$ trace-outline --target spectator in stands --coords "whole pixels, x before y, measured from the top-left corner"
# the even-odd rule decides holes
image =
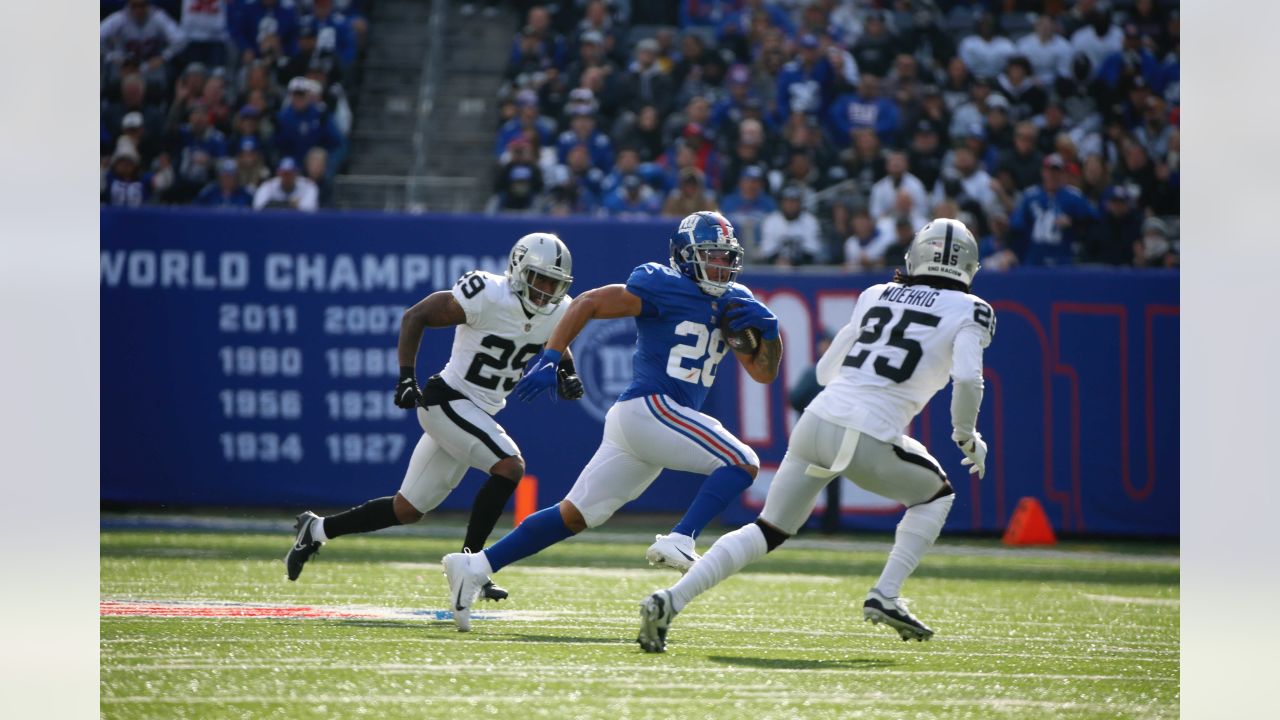
[[[927,203],[920,203],[912,193],[904,188],[899,188],[893,196],[893,204],[889,211],[876,221],[878,229],[885,234],[896,234],[898,224],[905,223],[913,232],[923,226],[928,220],[929,207]]]
[[[826,58],[821,55],[819,41],[815,36],[805,34],[798,40],[799,52],[797,58],[784,66],[777,77],[776,101],[777,107],[775,122],[780,125],[785,124],[794,112],[821,117],[830,100],[834,85],[834,73]]]
[[[342,68],[348,68],[355,60],[357,45],[355,30],[346,15],[333,9],[333,0],[312,0],[312,16],[316,29],[316,52],[323,53],[329,52],[333,54]]]
[[[200,103],[208,77],[208,68],[201,63],[196,62],[188,65],[184,70],[175,88],[174,98],[169,107],[169,111],[166,123],[166,132],[175,132],[182,122],[188,119],[192,105]]]
[[[212,67],[221,67],[226,65],[227,57],[227,45],[229,41],[227,3],[204,0],[183,0],[181,13],[180,28],[187,42],[183,57],[186,62],[200,61]]]
[[[198,206],[228,209],[249,209],[253,207],[254,196],[241,186],[237,179],[237,164],[233,158],[222,158],[217,161],[217,175],[215,180],[206,185],[193,202]]]
[[[172,149],[173,154],[177,161],[177,181],[174,187],[172,201],[186,203],[193,199],[212,178],[214,161],[228,154],[225,135],[210,123],[208,109],[200,104],[192,104],[187,122],[178,129]]]
[[[142,167],[149,167],[152,163],[163,150],[159,137],[152,137],[146,127],[142,113],[135,111],[125,115],[120,124],[120,137],[128,139],[140,156],[140,163]]]
[[[1171,214],[1176,211],[1176,205],[1171,203],[1169,198],[1170,188],[1167,183],[1161,182],[1145,148],[1135,140],[1126,137],[1121,144],[1121,161],[1113,172],[1113,180],[1118,184],[1126,184],[1138,190],[1138,202],[1151,210],[1156,214]],[[1175,199],[1171,202],[1176,203],[1176,190],[1173,193]]]
[[[211,125],[224,132],[230,131],[231,108],[228,102],[225,73],[222,68],[217,68],[205,82],[202,94],[198,99],[199,104],[204,107]]]
[[[735,191],[724,196],[720,203],[720,210],[734,225],[740,239],[747,235],[751,235],[750,242],[743,240],[750,250],[755,249],[758,243],[758,229],[767,215],[777,210],[777,204],[765,191],[765,172],[759,165],[750,165],[743,168],[738,180]]]
[[[254,193],[267,180],[271,177],[267,160],[264,156],[261,146],[257,140],[251,137],[243,137],[236,146],[237,182],[249,191]]]
[[[292,158],[296,164],[301,162],[310,148],[318,146],[323,147],[331,153],[339,149],[344,140],[331,117],[326,115],[316,103],[318,87],[313,81],[301,77],[291,80],[288,87],[289,102],[276,116],[275,143],[282,156]]]
[[[984,130],[985,137],[988,145],[996,154],[1012,149],[1013,139],[1013,128],[1010,118],[1010,103],[1003,95],[995,94],[988,99]]]
[[[1028,119],[1043,113],[1048,103],[1048,96],[1031,75],[1031,65],[1028,59],[1021,55],[1013,55],[1008,58],[1004,71],[997,79],[999,93],[1009,101],[1012,118],[1016,120]]]
[[[495,148],[495,155],[501,155],[511,141],[523,136],[525,130],[531,130],[536,133],[542,146],[550,145],[555,139],[556,126],[554,121],[540,114],[537,93],[528,89],[522,89],[516,95],[517,116],[507,122],[500,128]]]
[[[1008,216],[1002,212],[996,212],[989,215],[988,220],[988,233],[981,238],[979,244],[979,252],[983,269],[1001,272],[1009,270],[1018,265],[1018,258],[1012,247]]]
[[[110,161],[109,168],[102,182],[101,203],[118,207],[139,207],[150,200],[154,189],[154,176],[150,173],[142,173],[140,165],[140,158],[131,141],[123,137],[118,143]]]
[[[939,70],[947,66],[949,59],[956,55],[956,41],[939,24],[940,14],[919,8],[914,14],[912,24],[906,28],[899,27],[900,51],[909,53],[923,63],[927,73],[936,75]]]
[[[299,176],[297,163],[290,157],[286,156],[278,163],[276,176],[261,184],[255,194],[253,204],[254,210],[273,209],[290,209],[313,213],[318,208],[318,190],[311,180]]]
[[[603,206],[608,216],[622,219],[643,219],[657,216],[661,210],[660,196],[642,180],[639,175],[633,173],[625,175],[614,189],[605,195]]]
[[[580,215],[594,215],[600,211],[600,203],[597,197],[575,178],[574,174],[565,165],[556,165],[547,175],[546,192],[540,197],[536,207],[537,213],[555,216]]]
[[[593,165],[589,149],[585,144],[580,143],[570,148],[564,166],[567,167],[575,181],[592,196],[594,204],[598,204],[598,200],[594,200],[602,195],[601,188],[605,175],[601,169]]]
[[[693,149],[682,139],[678,139],[659,164],[663,171],[662,187],[669,188],[668,192],[676,192],[681,181],[681,173],[688,169],[697,170],[697,156]]]
[[[710,54],[702,37],[695,32],[685,32],[680,38],[680,51],[674,55],[675,62],[670,72],[678,97],[682,94],[686,81],[692,76],[701,72],[701,67]]]
[[[257,108],[251,105],[245,105],[237,112],[233,133],[230,140],[229,148],[238,153],[246,139],[253,139],[256,148],[263,156],[265,161],[269,163],[276,159],[274,144],[268,133],[264,132],[262,128],[261,118]]]
[[[565,48],[560,37],[547,34],[548,30],[540,31],[531,25],[526,25],[514,40],[506,68],[506,78],[515,81],[530,80],[536,75],[565,64]],[[539,10],[545,13],[545,8],[538,7],[529,11]]]
[[[951,116],[949,134],[953,138],[958,138],[976,125],[983,126],[985,122],[991,98],[997,96],[993,91],[995,81],[984,79],[974,79],[970,84],[970,99],[956,107]]]
[[[585,146],[590,156],[592,165],[603,173],[609,171],[614,164],[613,147],[610,138],[596,128],[596,117],[588,106],[576,106],[571,112],[570,128],[562,133],[557,140],[557,149],[561,162],[566,162],[571,149],[580,145]]]
[[[972,150],[965,146],[959,146],[952,152],[953,165],[945,172],[933,191],[932,202],[936,205],[949,197],[961,206],[971,201],[979,207],[984,216],[997,210],[1006,211],[1012,202],[996,180],[980,165]]]
[[[1111,186],[1103,193],[1101,219],[1091,232],[1085,234],[1081,257],[1081,262],[1126,266],[1133,264],[1134,248],[1140,237],[1143,219],[1141,209],[1133,202],[1129,189],[1123,185]]]
[[[635,146],[620,146],[617,152],[614,166],[608,174],[604,176],[599,185],[602,199],[620,186],[623,179],[629,175],[637,174],[640,163],[639,154]]]
[[[1046,154],[1054,152],[1058,149],[1058,136],[1064,134],[1070,134],[1066,124],[1066,117],[1061,105],[1055,102],[1050,102],[1046,107],[1041,117],[1033,120],[1037,125],[1038,130],[1037,143],[1037,149],[1041,152]]]
[[[1072,33],[1070,40],[1073,51],[1087,54],[1092,68],[1099,68],[1102,62],[1108,55],[1120,51],[1123,46],[1123,33],[1120,27],[1113,24],[1110,13],[1093,7],[1087,14],[1084,25]]]
[[[761,166],[766,164],[765,135],[762,122],[751,118],[741,120],[735,133],[736,139],[731,153],[726,161],[721,180],[722,188],[735,188],[744,169],[751,166]]]
[[[885,248],[882,256],[885,269],[905,267],[905,258],[906,252],[919,226],[913,225],[910,215],[900,215],[891,221],[892,242]],[[886,224],[880,222],[878,232],[885,232]]]
[[[569,64],[565,72],[565,79],[570,87],[577,87],[581,85],[581,75],[588,69],[598,67],[610,72],[614,69],[606,54],[604,47],[604,37],[598,31],[586,31],[579,37],[577,58]]]
[[[333,189],[332,172],[329,166],[330,160],[328,152],[322,147],[317,146],[310,149],[306,155],[302,174],[316,185],[318,195],[317,200],[318,206],[322,208],[331,206],[332,202]]]
[[[636,44],[634,59],[618,80],[618,93],[623,100],[623,107],[630,112],[638,112],[643,106],[650,105],[655,107],[661,115],[670,110],[674,101],[675,90],[671,78],[661,71],[656,62],[658,47],[657,42],[649,37]]]
[[[970,102],[972,94],[971,88],[973,79],[962,59],[957,56],[950,59],[947,64],[946,75],[940,90],[948,114],[954,113],[958,108]]]
[[[886,24],[882,11],[874,10],[867,13],[862,34],[853,45],[851,52],[861,74],[870,74],[880,77],[888,75],[893,59],[899,53],[897,40],[890,32]]]
[[[1170,140],[1174,132],[1174,127],[1168,122],[1168,109],[1164,99],[1153,95],[1146,98],[1146,105],[1143,115],[1143,122],[1133,131],[1134,138],[1147,152],[1152,158],[1163,158],[1169,151]]]
[[[1014,194],[1034,185],[1040,176],[1044,156],[1037,148],[1039,131],[1031,121],[1024,121],[1015,126],[1013,137],[1013,147],[1001,155],[998,166],[997,174],[1005,193]]]
[[[1014,247],[1022,265],[1069,265],[1074,262],[1075,246],[1088,223],[1099,219],[1098,210],[1075,188],[1067,186],[1063,183],[1064,163],[1058,155],[1048,155],[1042,163],[1042,183],[1026,190],[1011,217],[1011,229],[1016,240]]]
[[[869,197],[869,211],[873,219],[879,220],[895,212],[896,196],[900,190],[906,191],[910,196],[913,206],[921,212],[928,207],[927,191],[921,180],[909,171],[907,155],[899,149],[889,152],[886,161],[887,175],[873,185]]]
[[[680,170],[677,186],[669,192],[662,209],[662,215],[670,217],[683,217],[702,210],[718,210],[714,196],[707,190],[705,175],[695,167],[685,167]]]
[[[104,85],[115,85],[126,73],[139,72],[149,84],[157,88],[166,88],[168,83],[167,65],[183,51],[187,41],[179,27],[163,9],[152,7],[149,0],[127,0],[126,7],[110,15],[100,23],[100,51],[106,72]]]
[[[642,162],[654,162],[661,158],[665,151],[665,146],[660,118],[656,109],[652,106],[642,106],[633,121],[623,123],[618,136],[618,144],[636,147]]]
[[[1043,87],[1051,87],[1057,76],[1069,74],[1073,50],[1069,42],[1057,32],[1057,27],[1054,18],[1047,14],[1040,14],[1035,19],[1033,32],[1020,39],[1017,44],[1017,52],[1029,60],[1035,80]]]
[[[726,80],[727,93],[711,108],[708,126],[729,144],[736,144],[738,125],[747,117],[749,101],[758,99],[752,95],[750,87],[750,72],[745,65],[735,65],[729,70]]]
[[[989,12],[983,12],[978,19],[976,33],[966,37],[959,43],[958,54],[975,77],[993,81],[1006,65],[1008,58],[1016,52],[1015,46],[1008,38],[996,34],[996,18]]]
[[[844,266],[847,271],[856,272],[875,271],[884,266],[886,249],[894,242],[894,236],[883,232],[876,226],[865,207],[857,207],[852,214],[852,233],[844,242]]]
[[[1134,246],[1134,266],[1141,267],[1172,268],[1179,266],[1179,255],[1177,243],[1171,242],[1168,227],[1164,221],[1156,217],[1149,217],[1143,222],[1141,239]]]
[[[690,123],[684,128],[682,136],[686,144],[695,154],[695,165],[703,172],[707,185],[713,188],[719,188],[721,172],[719,154],[707,128],[696,123]]]
[[[919,178],[925,188],[935,188],[942,172],[945,150],[941,144],[937,125],[922,119],[917,124],[912,134],[907,156],[908,164],[914,175]]]
[[[922,81],[918,61],[912,56],[902,52],[894,60],[891,72],[883,80],[881,91],[883,95],[891,98],[902,108],[914,108],[919,98]]]
[[[711,104],[708,99],[699,95],[695,95],[688,100],[681,111],[671,113],[663,125],[663,135],[670,142],[683,136],[685,129],[691,124],[697,125],[704,128],[709,126],[711,119]]]
[[[247,63],[261,56],[260,41],[269,36],[277,36],[281,56],[291,56],[297,49],[298,16],[293,3],[280,0],[260,0],[252,3],[244,3],[238,7],[238,18],[229,18],[230,33],[241,54],[241,63]]]
[[[106,100],[101,104],[100,119],[109,131],[115,132],[126,114],[137,112],[142,116],[146,129],[152,137],[160,138],[165,131],[166,116],[159,104],[148,103],[146,93],[147,89],[146,82],[140,73],[126,73],[121,79],[119,85],[119,100]]]
[[[1158,94],[1163,90],[1163,83],[1161,63],[1151,51],[1143,46],[1143,39],[1136,25],[1128,24],[1123,27],[1123,43],[1121,48],[1103,58],[1097,72],[1098,78],[1109,87],[1114,88],[1118,86],[1123,76],[1131,76],[1139,73]]]
[[[1152,39],[1158,54],[1166,52],[1169,48],[1167,30],[1168,18],[1164,8],[1153,0],[1135,0],[1133,8],[1129,12],[1128,22],[1134,24],[1141,35]]]
[[[823,247],[818,219],[810,212],[803,210],[804,189],[796,185],[788,185],[782,189],[779,209],[766,217],[761,227],[760,253],[764,262],[781,267],[807,265],[822,261]]]
[[[896,140],[901,117],[897,104],[891,99],[880,95],[880,78],[870,73],[863,73],[858,92],[844,95],[832,101],[828,117],[832,136],[841,147],[848,146],[853,131],[866,128],[872,129],[879,135],[882,142],[887,144]]]
[[[846,177],[856,183],[858,192],[869,194],[875,182],[886,174],[885,162],[881,152],[881,145],[878,137],[872,129],[854,130],[852,149],[847,149],[841,153],[841,164]]]

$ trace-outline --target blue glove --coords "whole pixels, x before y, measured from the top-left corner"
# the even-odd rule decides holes
[[[753,299],[735,299],[736,304],[728,311],[727,316],[730,320],[730,329],[737,332],[749,327],[753,327],[761,331],[762,337],[766,340],[775,340],[779,338],[778,319],[763,303]]]
[[[553,398],[558,384],[558,374],[557,370],[562,356],[562,352],[547,348],[534,357],[526,366],[524,374],[513,390],[517,397],[526,402],[532,401],[545,391],[549,393]]]

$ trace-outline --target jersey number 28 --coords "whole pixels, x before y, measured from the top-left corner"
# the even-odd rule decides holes
[[[674,331],[677,336],[692,336],[694,343],[678,345],[671,348],[667,365],[667,374],[676,379],[693,383],[701,382],[704,386],[709,387],[713,384],[718,366],[728,350],[728,345],[722,340],[721,331],[717,328],[709,332],[705,325],[691,321],[683,321],[675,327]],[[685,367],[684,362],[687,358],[694,361],[693,367]],[[697,364],[705,355],[706,359],[699,369]]]
[[[941,322],[938,316],[907,309],[890,331],[888,338],[884,341],[885,345],[901,349],[906,353],[901,364],[894,367],[884,355],[878,355],[872,366],[876,374],[898,383],[908,380],[913,374],[923,355],[923,349],[919,341],[905,337],[907,330],[913,324],[935,327]],[[854,347],[862,345],[867,347],[845,358],[843,365],[860,369],[870,355],[877,350],[873,346],[880,344],[883,332],[895,315],[893,309],[885,306],[873,306],[864,316],[861,328],[862,332],[855,342]]]

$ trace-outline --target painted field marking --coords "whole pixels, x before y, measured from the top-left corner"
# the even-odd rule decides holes
[[[226,619],[326,619],[403,620],[440,621],[453,619],[453,611],[432,609],[413,610],[359,606],[334,607],[212,601],[130,601],[100,600],[100,617],[140,617]],[[532,621],[553,619],[556,614],[530,611],[498,611],[494,612],[474,612],[471,617],[476,620],[515,620]]]

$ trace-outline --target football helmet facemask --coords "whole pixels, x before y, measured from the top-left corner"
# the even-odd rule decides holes
[[[508,268],[506,273],[512,290],[529,313],[551,314],[566,295],[573,280],[571,254],[563,242],[555,235],[548,233],[532,233],[519,238],[510,252]]]
[[[737,277],[742,268],[743,250],[735,235],[731,224],[721,213],[710,211],[699,211],[684,218],[670,239],[670,266],[696,282],[705,294],[720,297]]]
[[[953,219],[939,218],[928,223],[915,234],[904,256],[907,274],[913,276],[927,275],[954,280],[969,286],[980,267],[978,245],[973,235],[963,223]]]

